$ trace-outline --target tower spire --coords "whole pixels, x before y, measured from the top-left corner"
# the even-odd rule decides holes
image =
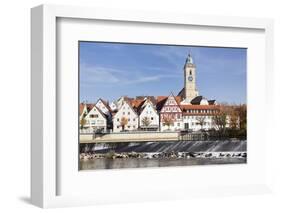
[[[190,101],[197,96],[198,96],[198,92],[196,88],[196,67],[194,63],[193,59],[190,52],[188,54],[184,68],[184,98],[189,101]]]
[[[187,61],[186,59],[187,64],[193,64],[193,59],[191,55],[190,50],[188,54]]]

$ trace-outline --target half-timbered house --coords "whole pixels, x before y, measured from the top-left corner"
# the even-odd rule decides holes
[[[179,104],[180,100],[180,97],[176,98],[173,94],[169,94],[171,95],[167,97],[159,96],[157,102],[157,107],[159,114],[160,121],[160,125],[159,126],[161,131],[177,131],[181,130],[183,125],[182,120],[182,112],[181,108]]]

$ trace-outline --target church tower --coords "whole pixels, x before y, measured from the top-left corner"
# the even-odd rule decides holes
[[[196,67],[190,54],[189,53],[184,66],[184,96],[186,100],[186,101],[190,101],[194,98],[199,95],[199,94],[196,88]]]

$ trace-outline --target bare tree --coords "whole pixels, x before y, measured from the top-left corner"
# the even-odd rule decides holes
[[[237,109],[237,107],[233,106],[230,111],[229,114],[229,126],[230,128],[236,130],[234,129],[238,129],[239,125],[239,117]]]
[[[225,132],[227,121],[227,106],[225,105],[220,105],[214,115],[213,117],[212,115],[212,121],[216,128],[218,130],[222,132]]]
[[[121,123],[122,131],[124,131],[125,127],[128,123],[128,119],[126,117],[122,117],[121,120],[120,125]]]
[[[225,106],[225,111],[227,115],[227,124],[229,124],[229,127],[234,130],[237,129],[246,129],[247,115],[247,108],[245,104],[241,105],[233,105]]]
[[[168,126],[169,131],[170,130],[170,126],[174,123],[173,119],[170,117],[164,117],[163,122],[164,126]]]
[[[83,116],[82,119],[80,121],[80,128],[83,129],[86,123],[86,120]]]
[[[197,119],[198,124],[202,127],[200,128],[203,129],[203,126],[205,122],[206,118],[206,116],[197,116],[196,121]]]
[[[245,104],[241,104],[243,105],[239,105],[236,110],[237,112],[237,114],[239,118],[238,124],[239,122],[239,128],[245,130],[247,129],[247,105]]]
[[[247,119],[247,107],[245,104],[241,105],[237,105],[233,104],[230,105],[226,104],[222,104],[218,106],[216,113],[212,116],[212,120],[213,124],[220,135],[230,137],[245,137],[247,133],[246,125]]]
[[[144,117],[142,120],[143,127],[144,125],[146,128],[146,130],[151,123],[151,119],[150,121],[149,117]]]

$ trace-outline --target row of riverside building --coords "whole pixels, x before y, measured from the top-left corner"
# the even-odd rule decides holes
[[[219,112],[219,106],[215,100],[210,100],[200,95],[196,87],[196,67],[190,54],[189,53],[184,66],[184,86],[177,96],[175,97],[172,92],[169,96],[139,96],[132,98],[125,96],[120,97],[119,99],[110,103],[100,98],[95,104],[87,103],[80,103],[79,109],[80,123],[80,129],[84,131],[93,132],[97,131],[116,132],[141,130],[152,131],[172,131],[191,130],[195,131],[203,129],[206,130],[216,128],[212,118]]]

